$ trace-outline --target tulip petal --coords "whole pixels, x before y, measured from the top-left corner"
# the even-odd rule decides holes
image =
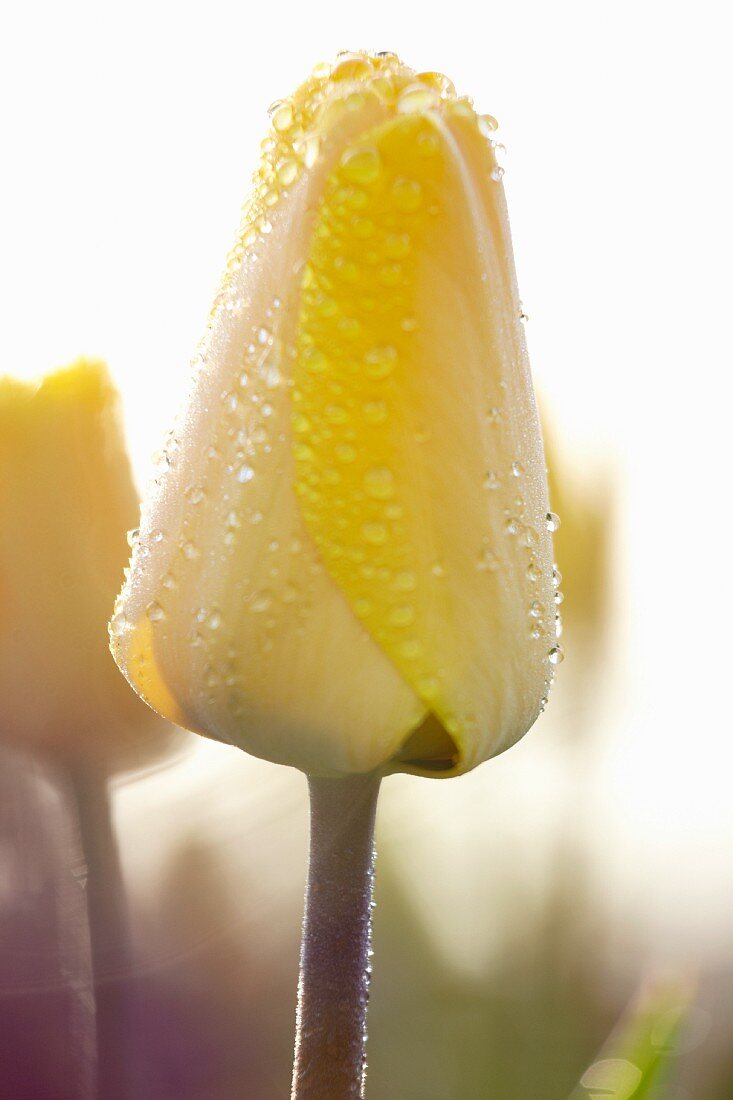
[[[363,623],[434,717],[437,742],[427,726],[416,734],[414,771],[462,772],[514,743],[536,719],[552,675],[548,655],[554,641],[551,540],[545,524],[548,507],[541,439],[526,356],[501,184],[485,177],[478,183],[475,152],[438,113],[407,114],[379,126],[348,146],[327,182],[304,278],[293,385],[296,486],[305,522],[328,569]],[[452,760],[438,746],[436,767],[426,764],[422,740],[456,747]],[[414,758],[408,745],[399,766],[409,769]]]
[[[193,397],[158,470],[159,487],[148,499],[135,546],[130,576],[112,626],[112,647],[131,684],[161,714],[190,729],[239,746],[252,753],[320,775],[370,771],[389,759],[426,713],[423,703],[369,634],[322,563],[302,517],[295,491],[290,370],[301,286],[292,271],[301,271],[310,245],[313,221],[328,170],[320,160],[289,188],[288,198],[271,211],[269,231],[257,246],[257,260],[234,270],[215,310],[193,383]],[[327,166],[362,125],[352,111],[332,125],[321,154]],[[370,128],[386,114],[377,103],[369,110]]]

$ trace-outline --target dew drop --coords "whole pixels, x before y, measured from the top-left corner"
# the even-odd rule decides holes
[[[364,358],[367,373],[371,378],[380,379],[386,377],[394,370],[398,360],[397,350],[393,347],[388,345],[372,347],[367,353]]]
[[[420,182],[403,177],[399,177],[392,185],[392,196],[395,207],[401,212],[410,213],[417,211],[422,204],[422,188]]]
[[[373,183],[379,176],[381,171],[381,159],[379,151],[374,147],[362,147],[345,151],[341,159],[340,165],[343,175],[350,181],[361,185]]]
[[[489,571],[493,572],[499,567],[499,559],[495,552],[489,548],[485,548],[481,553],[478,560],[477,567],[480,571],[485,572]]]
[[[451,79],[442,73],[435,71],[426,71],[418,73],[417,79],[435,89],[445,98],[450,98],[456,95],[456,89]]]
[[[503,178],[505,173],[504,168],[498,165],[493,168],[490,174],[492,180],[496,182],[500,182]]]
[[[533,601],[530,605],[528,614],[535,619],[540,619],[545,612],[544,606],[538,601]]]
[[[281,133],[287,131],[291,126],[293,122],[293,111],[292,104],[286,100],[284,101],[277,101],[271,105],[268,111],[273,127],[276,131]]]
[[[406,233],[390,233],[385,240],[385,254],[391,259],[397,260],[405,258],[410,251],[411,243],[410,236]]]
[[[384,524],[377,522],[371,522],[362,525],[362,534],[367,543],[377,546],[386,544],[388,538],[388,531]]]
[[[264,378],[266,386],[271,389],[275,388],[281,384],[282,380],[282,376],[277,363],[272,362],[265,370]]]
[[[222,616],[218,610],[212,610],[206,621],[208,627],[212,630],[216,630],[220,627],[222,620]]]
[[[297,179],[299,171],[299,165],[293,158],[288,158],[280,163],[277,170],[277,174],[279,182],[286,187],[292,184]]]
[[[253,479],[255,475],[254,469],[248,464],[243,464],[239,469],[237,473],[237,480],[243,484],[247,483]]]
[[[478,116],[477,121],[479,129],[485,137],[490,138],[498,129],[498,122],[494,116],[487,114]]]
[[[183,543],[182,550],[184,557],[188,560],[193,560],[199,556],[199,550],[193,542],[189,541]]]
[[[403,571],[396,574],[394,578],[394,586],[398,591],[407,592],[414,591],[417,586],[417,579],[414,573],[409,571]]]
[[[561,521],[558,515],[552,512],[548,512],[546,515],[546,527],[549,532],[553,533],[557,531],[561,525]]]
[[[436,90],[421,83],[407,85],[400,95],[397,104],[397,113],[407,114],[425,111],[439,104],[439,95]]]
[[[403,627],[411,624],[415,618],[415,612],[413,607],[409,605],[393,607],[388,614],[388,621],[392,626],[399,627]]]
[[[320,148],[320,141],[317,136],[313,135],[307,138],[302,146],[302,153],[304,165],[308,169],[312,168],[316,163],[318,159]]]
[[[387,417],[387,407],[384,401],[369,401],[363,407],[364,417],[370,423],[374,424],[383,423]]]
[[[333,403],[326,405],[324,410],[325,418],[332,424],[344,424],[348,419],[347,411],[341,406]]]
[[[127,542],[129,547],[134,549],[137,544],[139,540],[140,532],[140,528],[136,527],[127,531]]]
[[[157,601],[153,601],[147,605],[146,612],[148,619],[152,622],[160,622],[166,618],[166,614],[162,606]]]
[[[364,477],[364,488],[367,494],[374,499],[381,500],[386,500],[391,498],[394,494],[394,477],[391,471],[386,467],[373,467],[367,471]]]
[[[533,560],[528,566],[526,572],[527,579],[532,583],[536,583],[541,579],[542,571]]]
[[[250,610],[255,613],[260,614],[269,610],[272,604],[272,594],[269,590],[265,589],[255,593],[255,594],[249,605]]]
[[[561,645],[554,646],[549,652],[548,659],[551,664],[557,666],[564,660],[564,652]]]
[[[516,478],[522,477],[525,471],[523,466],[520,462],[515,460],[511,466],[511,471],[512,475]]]
[[[484,480],[484,488],[491,491],[499,489],[501,485],[500,479],[495,471],[489,471]]]
[[[305,363],[306,369],[314,373],[320,373],[326,370],[328,363],[327,358],[323,352],[316,347],[308,347],[303,353],[303,358]]]

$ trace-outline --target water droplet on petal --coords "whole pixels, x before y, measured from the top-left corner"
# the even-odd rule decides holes
[[[417,211],[422,203],[422,185],[417,181],[408,179],[400,176],[392,185],[392,196],[395,207],[401,212],[410,213]]]
[[[364,477],[364,488],[367,494],[374,499],[381,500],[390,499],[394,494],[394,477],[391,471],[385,467],[375,467],[368,470]]]
[[[388,539],[388,531],[384,524],[376,522],[363,524],[362,531],[363,537],[370,545],[384,545]]]
[[[272,604],[272,594],[269,590],[265,589],[255,593],[255,594],[249,605],[250,610],[255,613],[262,613],[268,610]]]
[[[347,150],[343,155],[340,162],[341,169],[345,177],[352,182],[364,185],[374,182],[379,176],[381,169],[381,157],[378,149],[371,147],[359,147],[359,148]]]
[[[487,114],[478,116],[477,122],[479,129],[485,137],[490,138],[498,129],[498,122],[494,116]]]
[[[553,533],[557,531],[561,525],[561,521],[559,516],[551,511],[546,514],[546,527],[549,532]]]

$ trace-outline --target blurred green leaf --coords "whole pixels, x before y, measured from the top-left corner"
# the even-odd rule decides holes
[[[674,1057],[693,997],[692,984],[688,981],[679,981],[673,984],[656,985],[646,989],[636,997],[596,1060],[585,1073],[569,1100],[664,1100],[666,1084],[670,1081]]]

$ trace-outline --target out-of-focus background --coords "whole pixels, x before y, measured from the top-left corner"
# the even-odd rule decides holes
[[[558,3],[299,5],[30,2],[3,14],[0,48],[2,178],[0,276],[3,330],[1,371],[30,378],[84,354],[106,358],[123,397],[128,444],[142,492],[149,460],[173,418],[254,168],[270,102],[290,91],[316,63],[344,48],[394,49],[415,68],[444,70],[481,109],[497,116],[531,358],[548,437],[565,605],[565,660],[548,711],[518,747],[460,780],[439,782],[395,776],[384,784],[380,818],[369,1094],[375,1100],[563,1100],[572,1093],[625,1100],[633,1086],[624,1078],[583,1077],[631,1001],[663,983],[696,990],[663,1096],[679,1100],[729,1100],[733,1093],[733,758],[727,702],[730,656],[729,518],[731,193],[729,52],[723,4]],[[307,841],[305,784],[300,775],[196,738],[165,737],[158,749],[113,770],[111,806],[131,924],[124,966],[109,979],[125,985],[139,1100],[275,1100],[288,1095],[299,930]],[[0,767],[0,1093],[15,1100],[76,1100],[89,1094],[88,943],[73,931],[85,878],[58,768],[5,744]],[[29,667],[27,691],[43,692]]]

